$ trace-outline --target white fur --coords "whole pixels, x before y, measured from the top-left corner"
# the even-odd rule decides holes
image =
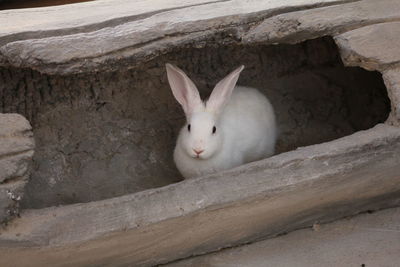
[[[266,97],[256,89],[247,87],[235,86],[238,77],[243,66],[230,74],[216,86],[208,101],[199,105],[197,100],[193,100],[194,106],[191,113],[186,112],[187,122],[180,132],[174,152],[174,158],[177,168],[185,178],[192,178],[232,168],[248,162],[258,160],[273,155],[277,135],[274,111],[272,106]],[[168,63],[167,72],[182,71]],[[173,80],[169,79],[172,90],[176,89]],[[201,154],[197,155],[193,149],[204,150]],[[217,131],[212,135],[212,130],[215,125]],[[226,91],[222,93],[213,93],[217,90]],[[182,79],[189,79],[185,74]],[[189,133],[188,124],[192,125]],[[191,106],[190,102],[184,105]],[[212,99],[213,95],[218,96]],[[218,89],[218,85],[223,88]]]

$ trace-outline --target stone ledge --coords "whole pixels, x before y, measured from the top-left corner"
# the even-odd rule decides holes
[[[391,100],[391,112],[387,122],[393,125],[400,126],[400,67],[396,67],[394,68],[386,69],[383,73],[383,78],[388,91],[388,95]]]
[[[255,0],[252,4],[243,4],[238,0],[218,1],[206,3],[198,0],[199,5],[195,5],[196,1],[192,1],[191,5],[164,11],[164,5],[158,6],[159,10],[152,15],[143,18],[139,16],[130,21],[117,25],[108,25],[104,23],[96,30],[77,32],[67,35],[52,33],[40,35],[52,26],[46,25],[36,30],[39,34],[34,37],[22,39],[17,37],[24,33],[7,32],[3,33],[3,42],[0,36],[0,65],[35,69],[43,73],[60,74],[116,70],[116,66],[122,67],[121,59],[136,57],[129,63],[142,61],[180,45],[190,44],[203,45],[200,43],[211,38],[221,32],[227,32],[228,39],[234,40],[240,37],[242,29],[239,25],[254,23],[271,16],[281,13],[355,1],[353,0],[289,0],[284,2]],[[96,20],[104,19],[102,12]],[[21,23],[17,18],[16,24]],[[154,3],[148,4],[154,7]],[[110,8],[110,12],[115,9]]]
[[[11,40],[14,41],[18,40],[31,39],[93,31],[100,29],[106,26],[115,26],[129,21],[147,18],[159,13],[170,10],[202,5],[210,3],[226,2],[228,0],[172,0],[168,1],[160,0],[153,0],[151,5],[143,1],[138,0],[134,1],[120,0],[96,0],[82,3],[65,5],[53,6],[31,9],[24,9],[4,10],[0,12],[0,44],[3,44]]]
[[[388,91],[388,95],[391,101],[391,112],[387,122],[392,125],[400,125],[400,90],[399,86],[400,80],[400,49],[397,47],[400,42],[400,22],[385,22],[364,27],[341,34],[334,37],[335,42],[339,48],[343,63],[347,66],[359,66],[368,70],[378,70],[383,74],[383,78]]]
[[[376,0],[364,0],[351,3],[337,5],[310,10],[298,11],[274,16],[265,20],[261,23],[247,32],[243,37],[242,42],[247,43],[261,42],[264,43],[298,43],[306,40],[328,35],[335,35],[358,28],[373,24],[394,21],[400,21],[400,7],[397,0],[380,0],[378,6]]]
[[[68,262],[72,267],[90,264],[110,264],[114,266],[137,265],[152,265],[248,242],[312,225],[315,221],[326,222],[366,210],[400,205],[400,128],[384,125],[379,125],[372,129],[327,143],[307,147],[207,177],[186,181],[158,189],[154,189],[118,198],[83,204],[24,211],[19,219],[14,221],[0,237],[0,265],[12,261],[17,266],[24,266],[29,258],[29,266],[42,266],[46,263],[56,267],[62,262]]]
[[[28,25],[21,27],[21,32],[17,33],[5,31],[0,39],[0,65],[35,69],[41,72],[51,74],[66,74],[102,71],[114,71],[120,68],[135,68],[135,62],[143,62],[179,46],[204,46],[207,41],[223,43],[228,42],[257,43],[296,43],[309,39],[329,35],[334,35],[372,24],[400,20],[400,8],[396,0],[382,0],[378,7],[375,0],[348,1],[332,0],[327,1],[315,0],[290,0],[283,3],[263,1],[252,5],[239,5],[233,0],[212,2],[194,1],[177,4],[161,5],[155,10],[143,4],[137,11],[132,11],[133,16],[129,18],[122,17],[114,23],[108,22],[89,24],[92,19],[99,21],[95,10],[92,17],[88,18],[88,22],[80,21],[73,30],[67,27],[64,33],[57,19],[53,18],[40,27],[39,31],[24,33],[29,27]],[[121,11],[121,16],[125,16],[127,11]],[[40,12],[47,13],[45,9]],[[51,31],[53,26],[57,29]],[[20,23],[17,18],[16,24]]]
[[[346,66],[360,66],[368,70],[377,70],[382,71],[392,66],[400,63],[400,51],[399,47],[400,39],[400,22],[387,22],[368,26],[341,34],[334,37],[335,41],[338,45],[340,49],[342,59]]]
[[[27,120],[25,118],[18,114],[1,114],[0,112],[0,138],[9,137],[25,136],[31,134],[30,131],[32,130],[31,126]]]

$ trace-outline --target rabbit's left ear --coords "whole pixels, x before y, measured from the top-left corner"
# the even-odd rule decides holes
[[[229,100],[238,79],[241,72],[245,67],[242,65],[236,69],[219,82],[217,84],[211,94],[210,97],[206,103],[206,109],[210,111],[218,113],[222,110],[224,106]]]
[[[203,103],[200,97],[200,95],[195,85],[183,71],[177,67],[173,65],[166,63],[167,77],[174,96],[181,105],[182,106],[187,118],[191,116],[194,111],[203,109]]]

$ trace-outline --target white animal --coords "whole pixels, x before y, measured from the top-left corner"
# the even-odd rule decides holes
[[[273,107],[265,96],[254,88],[235,86],[244,65],[239,67],[219,82],[215,87],[207,101],[203,102],[195,85],[180,68],[166,63],[167,77],[174,96],[181,105],[185,113],[187,122],[179,134],[174,152],[174,160],[179,171],[186,178],[192,178],[232,168],[239,165],[264,158],[273,155],[277,134],[275,118]]]

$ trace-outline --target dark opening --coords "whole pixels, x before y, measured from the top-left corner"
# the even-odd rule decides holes
[[[63,5],[76,3],[94,1],[92,0],[0,0],[0,10],[14,9],[31,8],[53,6]]]
[[[167,84],[164,66],[166,62],[174,63],[186,71],[198,86],[203,96],[207,96],[217,81],[240,64],[247,66],[237,84],[256,87],[263,91],[275,107],[280,133],[277,149],[278,153],[313,144],[329,141],[368,128],[385,121],[390,110],[389,98],[380,73],[367,71],[360,68],[344,68],[336,46],[331,38],[321,38],[294,45],[210,46],[203,48],[181,48],[143,64],[138,68],[111,73],[98,73],[82,75],[71,75],[67,77],[43,75],[31,70],[11,69],[0,69],[0,112],[17,112],[26,116],[33,124],[37,147],[34,159],[34,166],[31,180],[27,186],[23,206],[33,208],[80,202],[85,202],[114,197],[176,182],[181,179],[173,163],[172,154],[177,133],[184,121],[183,112],[173,97]]]

